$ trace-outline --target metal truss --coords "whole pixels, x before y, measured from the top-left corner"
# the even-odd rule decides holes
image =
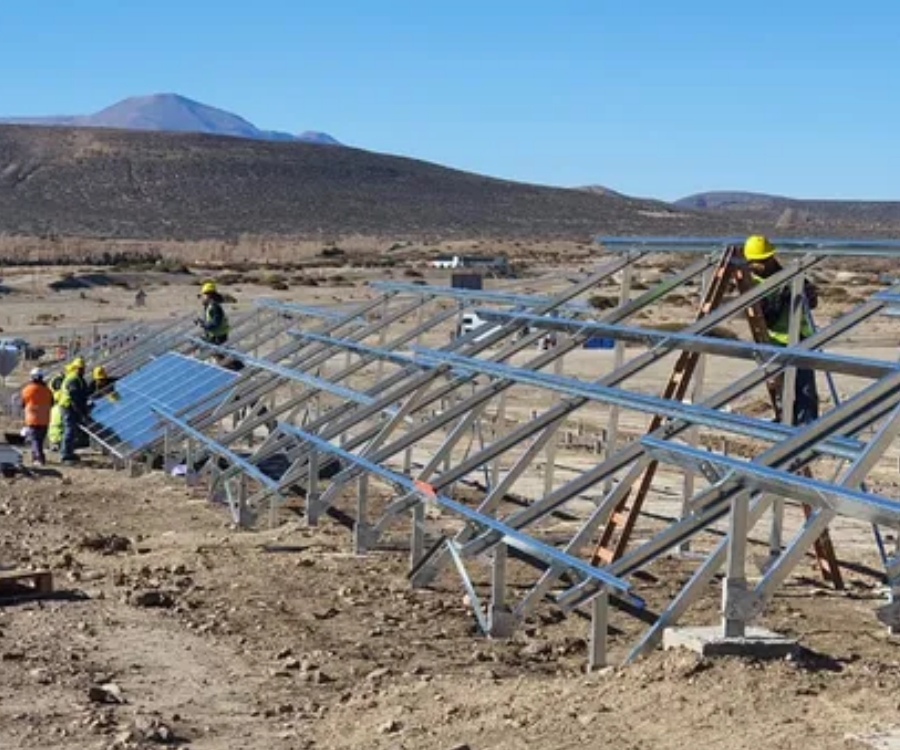
[[[864,483],[900,430],[900,365],[825,350],[900,299],[897,289],[875,295],[810,337],[786,347],[714,338],[715,327],[751,313],[762,299],[786,286],[795,289],[823,257],[802,255],[758,286],[738,291],[675,333],[636,323],[686,285],[705,285],[728,256],[708,252],[644,290],[630,289],[631,273],[643,254],[609,255],[594,274],[555,282],[556,292],[533,295],[512,289],[477,291],[392,283],[374,284],[376,299],[338,309],[261,300],[234,328],[227,347],[211,346],[193,337],[190,321],[175,321],[133,346],[118,349],[107,361],[122,377],[166,350],[242,363],[243,369],[232,383],[178,413],[158,412],[166,430],[149,452],[208,476],[212,495],[225,495],[238,524],[277,523],[282,507],[301,508],[310,524],[329,514],[351,527],[357,552],[374,548],[390,530],[409,533],[410,579],[415,586],[434,585],[448,568],[458,573],[484,633],[505,636],[542,606],[587,611],[591,618],[589,664],[594,667],[607,661],[607,633],[612,617],[635,617],[651,626],[628,649],[629,659],[648,651],[725,567],[722,625],[725,635],[740,635],[836,517],[900,528],[900,503],[867,490]],[[746,401],[774,378],[800,367],[867,381],[853,397],[833,404],[814,424],[798,426],[745,412]],[[656,515],[615,560],[592,561],[589,551],[652,463],[683,479],[680,511],[667,521]],[[757,582],[748,581],[746,562],[749,534],[774,505],[802,502],[811,509],[787,544],[776,543],[771,564]],[[638,595],[640,571],[652,571],[661,557],[690,545],[695,572],[683,589],[654,616]],[[649,394],[634,383],[689,352],[702,362],[672,396]],[[575,472],[558,460],[573,425],[601,425],[603,437],[595,454],[580,454]],[[597,376],[588,380],[565,372],[572,356],[596,335],[614,340],[614,350],[596,355]],[[704,387],[703,367],[723,358],[749,362],[751,370],[715,393]],[[601,312],[592,309],[585,297],[620,277],[619,304]],[[473,310],[485,323],[477,331],[456,335],[463,310]],[[892,591],[900,592],[900,561],[888,556],[884,561]],[[726,437],[743,447],[739,457],[715,450]],[[550,331],[556,338],[548,348],[534,351]],[[694,242],[691,252],[712,247]]]

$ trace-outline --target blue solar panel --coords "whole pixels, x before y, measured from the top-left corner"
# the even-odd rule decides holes
[[[234,372],[175,353],[168,353],[151,361],[146,365],[117,381],[112,393],[96,401],[91,413],[90,431],[103,442],[115,448],[140,449],[162,436],[164,425],[152,411],[152,406],[172,413],[186,410],[181,416],[187,420],[218,405],[224,398],[224,394],[191,409],[200,399],[233,381],[238,375]]]

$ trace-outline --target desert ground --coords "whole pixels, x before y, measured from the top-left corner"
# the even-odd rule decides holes
[[[406,553],[400,547],[354,556],[347,530],[326,521],[314,529],[287,514],[274,529],[235,530],[225,509],[159,471],[132,478],[95,452],[77,467],[52,466],[0,480],[0,562],[5,567],[52,569],[57,592],[53,598],[0,605],[0,748],[50,749],[178,747],[199,750],[349,748],[510,750],[523,747],[555,749],[606,746],[652,750],[673,748],[866,748],[865,738],[900,727],[900,647],[873,614],[885,598],[870,530],[857,524],[839,523],[833,533],[840,558],[849,562],[846,591],[835,592],[816,577],[813,561],[782,588],[759,623],[800,640],[801,648],[788,660],[704,659],[690,652],[660,650],[634,664],[585,673],[587,621],[544,611],[507,641],[479,637],[458,585],[450,576],[428,589],[411,589],[406,579]],[[4,268],[0,322],[3,337],[20,335],[49,349],[61,339],[134,320],[178,317],[197,307],[196,281],[207,276],[226,278],[233,311],[247,310],[258,296],[318,304],[346,304],[373,296],[368,280],[388,278],[447,284],[449,277],[413,254],[391,269],[307,264],[301,269],[192,269],[192,274],[86,268]],[[879,288],[877,267],[833,265],[822,270],[822,323]],[[585,248],[545,245],[518,249],[527,276],[572,275],[593,262]],[[835,350],[895,360],[899,320],[882,316]],[[673,554],[639,592],[651,605],[664,603],[689,574],[689,560]],[[566,357],[565,373],[586,378],[609,365],[610,352],[578,352]],[[872,487],[888,497],[898,497],[896,445],[872,476]],[[663,514],[677,509],[682,477],[665,473],[651,508]],[[665,306],[648,325],[688,321],[694,312],[689,298]],[[715,584],[687,621],[717,623],[720,591]],[[733,362],[706,373],[710,389],[726,384],[748,369],[749,363]],[[670,361],[644,372],[631,387],[659,393]],[[52,290],[49,284],[86,273],[114,277],[88,287]],[[562,447],[557,456],[559,472],[577,472],[590,458]],[[509,405],[510,419],[527,420],[535,404],[523,398]],[[19,387],[30,363],[6,378],[7,395]],[[613,658],[622,655],[628,628],[612,635]],[[624,434],[640,434],[645,422],[633,417],[623,423]],[[845,378],[836,385],[844,397],[860,385]],[[649,278],[668,260],[656,258],[643,269]],[[145,309],[134,306],[137,286],[149,295]],[[2,418],[5,430],[18,427],[7,412]],[[654,521],[646,518],[639,533],[649,533]]]

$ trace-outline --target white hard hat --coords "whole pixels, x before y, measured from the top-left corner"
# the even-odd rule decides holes
[[[44,379],[44,371],[40,368],[33,368],[30,373],[30,379]]]

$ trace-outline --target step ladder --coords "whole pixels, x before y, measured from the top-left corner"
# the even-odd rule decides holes
[[[592,556],[592,565],[610,564],[624,555],[638,519],[651,488],[658,466],[658,461],[651,460],[636,483],[638,489],[631,500],[631,488],[614,509],[602,532]],[[698,310],[696,320],[700,320],[721,304],[729,288],[734,284],[741,294],[752,288],[754,282],[746,266],[738,262],[743,260],[742,249],[739,245],[728,245],[715,268]],[[700,356],[700,352],[682,352],[676,362],[662,395],[666,399],[681,400],[686,396]],[[826,529],[813,546],[822,577],[837,589],[843,589],[843,582],[833,545]],[[746,316],[754,342],[770,344],[769,333],[759,304],[747,308]],[[766,383],[773,407],[777,413],[780,400],[778,380],[771,380]],[[663,423],[662,415],[654,415],[648,428],[648,433],[655,432]],[[812,508],[804,504],[803,509],[807,518],[812,514]],[[806,476],[811,476],[810,470],[806,467],[801,472]]]

